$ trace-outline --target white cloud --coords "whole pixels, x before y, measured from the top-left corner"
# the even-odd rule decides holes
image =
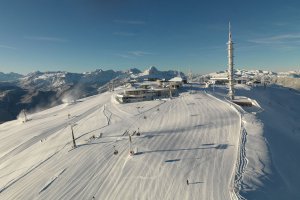
[[[128,53],[134,56],[140,57],[139,56],[151,55],[153,54],[148,52],[142,51],[129,51]]]
[[[274,22],[273,25],[276,26],[281,27],[290,25],[290,23],[286,22],[282,22],[278,21],[280,22]]]
[[[126,54],[114,54],[117,56],[123,58],[129,59],[133,58],[133,57]]]
[[[37,36],[26,36],[23,38],[30,40],[44,41],[53,42],[68,42],[68,40],[61,38],[53,37]]]
[[[113,35],[124,36],[129,36],[127,37],[136,36],[136,34],[135,33],[127,32],[114,32]]]
[[[145,21],[133,20],[115,20],[112,22],[117,23],[124,24],[139,25],[144,25],[145,23]]]
[[[129,52],[119,54],[115,54],[120,57],[129,59],[133,59],[143,56],[149,55],[153,55],[153,53],[151,53],[143,51],[127,51]]]
[[[11,49],[12,50],[16,50],[17,48],[7,45],[0,44],[0,48]]]
[[[297,34],[285,34],[273,36],[270,37],[260,38],[249,40],[249,42],[260,44],[281,44],[296,43],[294,42],[299,43],[300,41],[300,33],[295,33]]]

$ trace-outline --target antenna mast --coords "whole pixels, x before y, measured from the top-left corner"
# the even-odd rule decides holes
[[[233,44],[231,32],[231,25],[229,21],[229,39],[227,44],[228,46],[228,76],[229,84],[228,82],[229,90],[228,95],[231,100],[235,99],[234,98],[234,87],[233,70],[234,64],[233,57],[234,59],[233,52]]]

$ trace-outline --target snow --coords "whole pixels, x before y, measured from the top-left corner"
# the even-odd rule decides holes
[[[119,104],[113,97],[125,88],[117,88],[114,93],[108,92],[51,108],[28,116],[29,121],[23,124],[21,120],[10,121],[0,125],[0,199],[94,199],[155,199],[256,199],[261,200],[300,199],[300,175],[298,167],[300,163],[299,155],[300,149],[300,119],[300,93],[287,88],[271,85],[265,88],[261,86],[253,87],[242,85],[235,85],[237,99],[246,99],[253,103],[253,107],[240,107],[223,98],[227,94],[226,86],[217,86],[213,88],[204,89],[194,83],[193,88],[183,88],[194,92],[183,92],[176,98],[125,104]],[[73,149],[70,125],[73,125],[77,148]],[[135,155],[129,156],[129,138],[128,134],[132,135],[132,147],[135,151]],[[139,129],[141,136],[135,135]],[[118,150],[118,154],[114,155],[114,149]]]
[[[236,69],[234,71],[234,77],[238,78],[236,79],[249,80],[258,80],[265,79],[266,81],[272,78],[278,77],[277,76],[277,74],[271,71],[254,70]],[[204,76],[208,76],[214,79],[227,79],[228,74],[227,73],[226,71],[222,71],[218,72],[214,72]]]
[[[93,199],[128,199],[232,199],[234,187],[233,183],[239,149],[241,126],[240,114],[229,104],[203,92],[192,93],[184,92],[177,99],[150,101],[126,104],[117,104],[112,99],[112,94],[108,92],[81,100],[71,105],[64,104],[29,116],[30,121],[23,123],[17,120],[5,123],[0,125],[0,199]],[[131,134],[139,129],[141,136],[132,136],[133,148],[139,151],[133,156],[129,155],[129,144],[126,129]],[[78,124],[73,128],[78,148],[72,149],[71,131],[69,124]],[[118,151],[118,155],[113,155],[114,145]],[[189,185],[185,184],[188,179]]]
[[[251,96],[257,99],[264,111],[256,114],[258,119],[264,123],[263,130],[269,150],[270,154],[269,158],[266,163],[272,161],[272,165],[270,166],[272,173],[265,173],[266,176],[261,178],[264,182],[263,190],[266,192],[258,199],[299,199],[300,197],[299,187],[300,183],[300,174],[297,166],[299,165],[300,161],[298,153],[300,152],[300,128],[299,124],[300,120],[299,116],[300,110],[299,104],[300,100],[300,96],[297,92],[281,87],[270,87],[265,89],[262,87],[258,87],[251,91],[248,91],[246,95]]]
[[[237,85],[235,93],[239,96],[245,96],[252,99],[256,106],[249,108],[242,108],[236,106],[242,117],[242,128],[245,135],[245,142],[240,144],[240,150],[245,146],[245,151],[238,154],[245,154],[239,158],[238,163],[242,160],[245,164],[243,167],[240,180],[235,183],[236,189],[241,196],[240,198],[264,200],[296,199],[300,199],[300,193],[299,189],[300,181],[300,175],[298,167],[300,162],[299,156],[300,148],[300,120],[299,116],[300,110],[299,104],[300,100],[299,92],[287,88],[271,85],[265,88],[262,86],[253,87]],[[213,95],[223,99],[227,92],[223,85],[220,87],[215,87]]]

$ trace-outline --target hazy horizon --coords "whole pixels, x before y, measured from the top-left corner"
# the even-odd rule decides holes
[[[106,68],[105,69],[100,67],[98,68],[91,69],[87,71],[77,71],[59,70],[61,69],[53,70],[36,70],[25,73],[22,73],[14,71],[10,71],[4,72],[6,71],[0,71],[1,72],[7,74],[11,73],[15,73],[23,75],[26,75],[30,73],[38,71],[43,72],[56,72],[60,71],[62,72],[79,73],[90,72],[101,69],[101,70],[105,70],[124,71],[135,68],[141,70],[142,72],[150,68],[152,66],[147,66],[149,67],[138,68],[140,67],[124,68],[120,69]],[[287,68],[283,70],[276,70],[260,68],[236,68],[234,69],[245,70],[260,70],[276,72],[281,72],[296,71],[300,71],[300,69],[292,69]],[[194,74],[207,74],[216,72],[223,71],[227,70],[227,66],[226,68],[217,70],[215,71],[211,71],[200,73],[202,72],[198,72],[190,71]],[[166,71],[170,70],[172,71],[176,71],[179,69],[167,68],[162,69],[156,66],[153,67],[157,68],[160,71]],[[189,72],[189,70],[179,70],[179,71],[184,73],[187,75]]]

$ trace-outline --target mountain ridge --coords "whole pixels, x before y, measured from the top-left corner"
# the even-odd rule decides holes
[[[23,109],[29,110],[33,110],[47,108],[60,104],[66,101],[66,99],[70,99],[74,100],[85,97],[97,94],[108,90],[108,83],[113,79],[116,85],[116,86],[129,79],[134,78],[146,79],[149,78],[164,78],[169,79],[176,76],[177,72],[171,70],[167,71],[160,71],[154,67],[151,67],[143,72],[136,68],[123,71],[107,70],[97,69],[90,72],[77,73],[64,71],[48,71],[44,72],[38,71],[32,72],[25,75],[13,76],[9,74],[1,73],[8,76],[0,84],[0,123],[3,122],[15,119],[20,111]],[[182,72],[181,76],[185,76]]]

